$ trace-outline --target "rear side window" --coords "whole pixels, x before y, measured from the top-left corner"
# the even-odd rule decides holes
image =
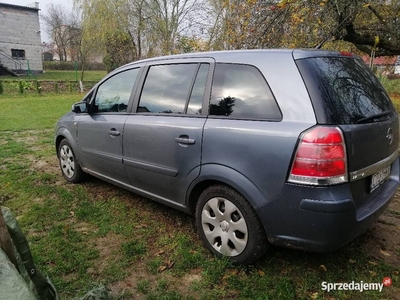
[[[394,108],[387,94],[379,81],[373,73],[365,64],[362,60],[353,58],[343,57],[320,57],[299,60],[296,62],[305,82],[315,109],[317,115],[317,119],[320,124],[337,124],[341,125],[362,123],[375,121],[381,117],[387,118],[393,116]]]
[[[258,69],[252,66],[247,65],[229,64],[221,64],[216,65],[213,83],[211,100],[209,112],[210,115],[228,117],[233,118],[281,120],[281,113],[269,88],[264,78]]]
[[[208,73],[209,68],[209,64],[201,64],[195,80],[189,101],[187,110],[187,114],[193,114],[200,115],[202,111],[202,104],[205,91],[206,84]]]
[[[198,64],[177,64],[173,65],[161,65],[151,66],[148,72],[139,103],[138,112],[156,113],[183,114],[185,109],[187,99],[190,91],[195,74],[198,68]]]

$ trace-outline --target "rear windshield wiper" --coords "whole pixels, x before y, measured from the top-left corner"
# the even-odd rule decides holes
[[[356,121],[357,124],[366,123],[369,121],[376,119],[379,119],[388,115],[391,114],[391,111],[384,111],[384,112],[369,116],[369,117],[362,118]]]

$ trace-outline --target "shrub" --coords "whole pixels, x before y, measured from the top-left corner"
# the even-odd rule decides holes
[[[19,81],[18,84],[19,93],[22,94],[24,93],[24,85],[23,81]]]
[[[40,94],[41,94],[41,86],[39,81],[37,80],[35,80],[35,88],[37,93]]]
[[[18,83],[17,87],[20,94],[22,94],[26,91],[24,90],[30,90],[35,91],[36,89],[36,87],[35,82],[30,82],[22,80],[21,79]]]
[[[44,61],[43,64],[43,68],[46,70],[75,70],[75,62],[67,61]],[[103,63],[91,62],[87,62],[89,63],[85,63],[85,70],[94,71],[103,71],[107,69]],[[77,65],[77,69],[80,70],[82,66],[80,62]]]

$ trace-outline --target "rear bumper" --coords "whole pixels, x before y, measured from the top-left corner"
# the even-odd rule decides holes
[[[336,250],[349,242],[362,233],[376,221],[388,205],[395,194],[399,184],[399,158],[393,163],[391,177],[374,193],[374,198],[356,208],[357,199],[353,199],[350,185],[349,183],[330,187],[307,187],[287,183],[280,197],[257,209],[257,211],[264,225],[270,244],[316,252],[327,252]]]

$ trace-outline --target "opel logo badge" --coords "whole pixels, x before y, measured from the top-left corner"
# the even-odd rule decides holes
[[[388,145],[391,145],[393,142],[393,133],[391,128],[389,128],[387,132],[386,138],[387,140]]]

